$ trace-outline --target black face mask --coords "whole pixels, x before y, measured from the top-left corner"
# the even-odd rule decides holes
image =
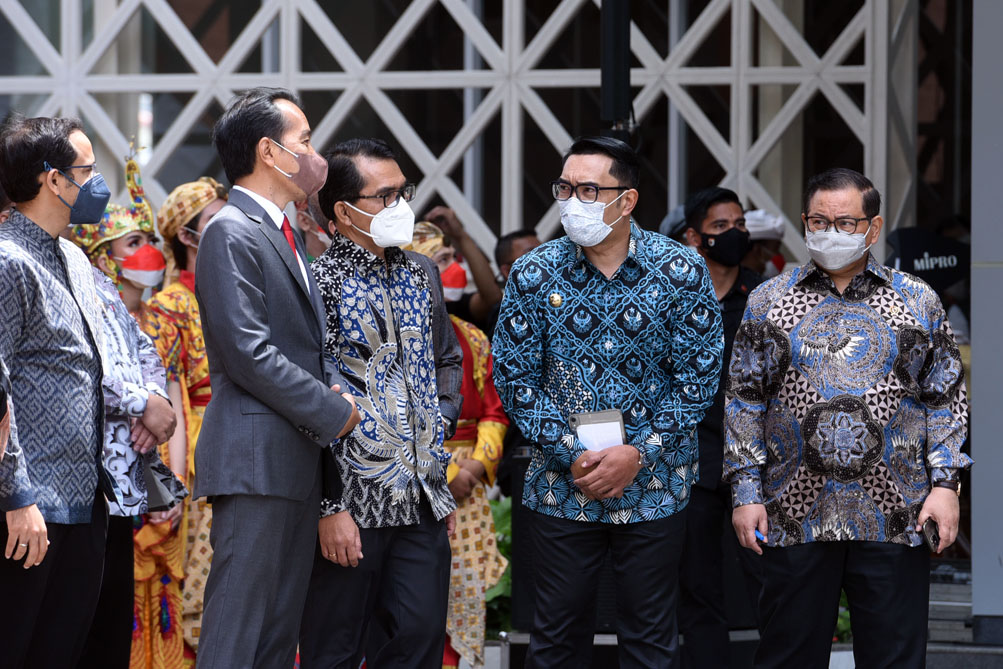
[[[748,232],[735,227],[717,235],[713,235],[701,233],[702,247],[707,257],[721,265],[728,267],[733,267],[739,264],[744,257],[750,245],[750,237]]]

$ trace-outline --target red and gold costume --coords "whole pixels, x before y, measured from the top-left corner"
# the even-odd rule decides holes
[[[136,534],[137,622],[133,647],[133,668],[179,667],[192,664],[198,647],[205,583],[212,555],[209,539],[211,524],[211,508],[205,501],[188,498],[179,528],[171,532],[161,525],[146,523]],[[181,392],[185,421],[178,429],[184,429],[187,443],[185,470],[187,487],[194,489],[194,452],[206,407],[211,397],[209,369],[198,306],[194,292],[194,273],[182,269],[176,279],[155,295],[149,301],[141,319],[141,327],[152,339],[165,366],[168,384],[177,382]],[[172,192],[158,216],[159,230],[167,243],[176,236],[178,229],[196,216],[210,203],[225,196],[219,184],[207,177],[199,181],[180,186]],[[161,456],[168,462],[167,445],[161,445]]]

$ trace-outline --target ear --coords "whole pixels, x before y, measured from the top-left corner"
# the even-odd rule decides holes
[[[266,137],[261,137],[258,142],[256,148],[258,159],[264,164],[270,167],[275,165],[274,147],[272,141]]]
[[[351,226],[350,209],[344,202],[339,201],[334,204],[333,208],[334,218],[331,222],[336,226],[344,226],[349,227]]]
[[[698,248],[702,245],[702,240],[700,235],[693,227],[689,227],[684,230],[684,235],[687,245]]]
[[[101,271],[107,275],[111,274],[110,269],[108,263],[108,258],[105,253],[101,253],[97,259],[96,265]]]
[[[624,216],[629,216],[636,206],[638,201],[639,195],[638,191],[632,188],[625,191],[621,199],[623,203],[621,211]]]
[[[870,229],[867,235],[867,239],[866,240],[868,244],[874,244],[879,238],[883,224],[883,218],[879,215],[872,219]]]
[[[60,192],[57,180],[59,172],[54,169],[49,170],[41,173],[40,177],[41,181],[40,180],[41,187],[46,188],[46,187],[54,194],[58,195]]]

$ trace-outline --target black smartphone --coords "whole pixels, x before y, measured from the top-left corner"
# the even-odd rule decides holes
[[[923,525],[922,529],[925,540],[928,546],[932,552],[937,553],[940,541],[939,528],[937,523],[933,519],[928,518]]]

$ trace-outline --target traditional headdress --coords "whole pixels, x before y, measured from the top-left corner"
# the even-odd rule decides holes
[[[443,231],[431,222],[422,221],[415,224],[412,243],[402,249],[416,252],[430,258],[441,249],[445,247],[445,237]],[[466,270],[456,261],[440,275],[446,301],[456,301],[461,298],[467,285],[467,279]]]
[[[172,191],[160,209],[157,218],[159,231],[164,240],[168,242],[176,236],[179,229],[198,215],[204,208],[217,199],[227,200],[226,189],[212,177],[201,177],[198,181],[186,183],[179,186]]]
[[[180,185],[172,191],[159,211],[157,216],[158,228],[166,244],[170,244],[180,229],[201,213],[204,208],[218,199],[227,200],[227,190],[212,177],[204,176],[198,180]],[[173,253],[167,253],[167,268],[165,285],[173,280],[178,275]]]

